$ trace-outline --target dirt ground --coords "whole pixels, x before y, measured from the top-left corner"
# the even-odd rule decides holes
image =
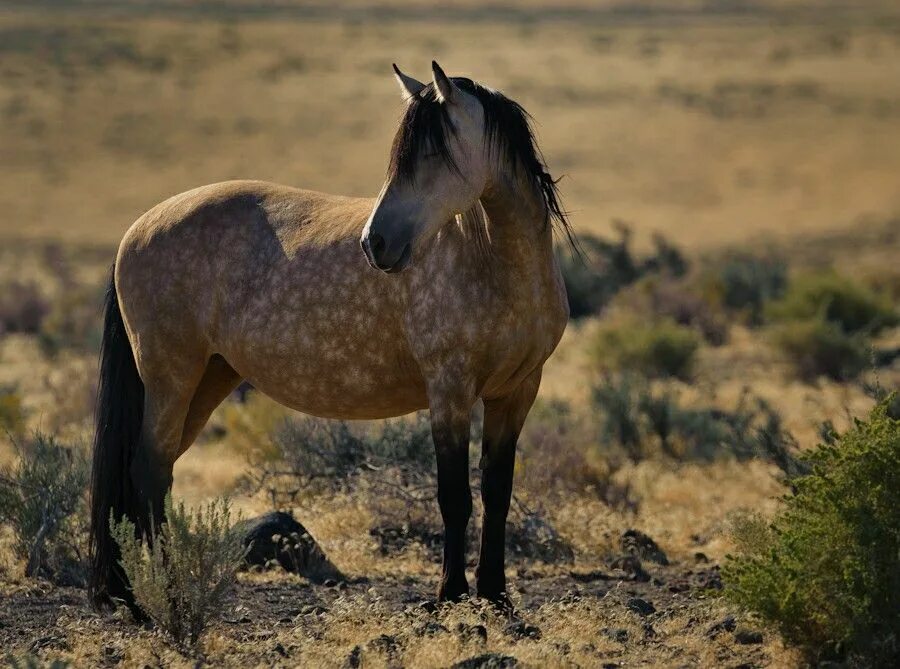
[[[279,3],[233,0],[218,7],[181,3],[0,2],[0,285],[35,284],[54,306],[40,334],[0,333],[0,385],[21,402],[25,430],[44,429],[72,443],[89,442],[96,372],[95,320],[97,298],[120,236],[136,217],[163,198],[201,184],[232,178],[266,179],[318,190],[366,196],[378,193],[401,103],[390,69],[392,61],[421,78],[436,57],[451,75],[467,75],[504,91],[533,114],[541,147],[560,184],[576,233],[607,234],[622,220],[634,229],[636,249],[649,248],[652,232],[662,232],[695,263],[730,249],[785,256],[793,271],[827,267],[900,296],[900,16],[894,2],[837,3],[824,0],[753,0],[712,10],[705,2],[570,2],[565,8],[537,0],[506,7],[467,0],[447,4],[435,15],[425,2]],[[570,563],[515,558],[507,570],[516,614],[501,615],[477,601],[439,607],[433,602],[440,567],[427,547],[413,545],[382,556],[370,531],[379,523],[371,499],[347,494],[303,497],[293,510],[347,579],[325,586],[277,571],[240,574],[238,590],[196,648],[178,647],[157,630],[136,625],[123,613],[100,615],[89,611],[83,590],[24,578],[7,530],[0,530],[0,652],[34,656],[39,667],[61,658],[77,666],[176,667],[220,666],[431,667],[800,667],[804,659],[776,633],[721,601],[719,570],[730,550],[729,521],[742,511],[772,514],[785,490],[776,466],[760,460],[676,461],[650,458],[618,469],[614,480],[635,503],[611,504],[589,491],[577,491],[546,509],[549,521],[573,549]],[[839,430],[872,407],[871,387],[900,388],[900,361],[850,382],[799,378],[761,332],[735,321],[724,346],[701,346],[692,378],[669,384],[689,404],[732,409],[747,390],[775,405],[801,450],[814,446],[827,419]],[[174,495],[192,505],[226,494],[246,517],[270,510],[264,496],[247,494],[248,454],[288,412],[265,400],[221,406],[200,441],[176,464]],[[590,412],[593,371],[588,344],[602,320],[591,316],[570,326],[546,368],[539,401],[564,400],[580,411]],[[625,557],[620,537],[632,527],[652,537],[667,557],[668,565],[643,559],[640,572]],[[900,330],[882,334],[878,346],[900,348]],[[0,466],[14,459],[12,444],[0,439]]]
[[[528,666],[695,666],[750,667],[779,665],[793,658],[772,635],[741,625],[712,598],[696,591],[717,584],[717,567],[704,562],[681,564],[650,567],[652,581],[638,583],[612,571],[575,571],[548,575],[521,568],[516,575],[516,602],[520,613],[505,617],[476,603],[436,608],[432,596],[436,581],[420,576],[361,578],[332,587],[316,586],[294,576],[245,576],[235,597],[209,632],[201,650],[180,652],[153,633],[117,618],[102,618],[84,611],[83,591],[23,583],[7,590],[0,606],[0,643],[7,649],[17,648],[72,657],[76,666],[195,666],[199,662],[213,666],[451,666],[514,666],[514,660]],[[508,658],[505,664],[489,665],[489,658]]]

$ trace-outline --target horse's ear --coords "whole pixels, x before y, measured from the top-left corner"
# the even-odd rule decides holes
[[[405,101],[415,97],[425,88],[425,84],[411,77],[406,75],[400,71],[396,64],[392,64],[395,75],[395,77],[400,85]]]
[[[456,93],[457,89],[456,85],[450,80],[436,61],[432,61],[433,79],[435,88],[438,93],[439,102],[452,102]]]

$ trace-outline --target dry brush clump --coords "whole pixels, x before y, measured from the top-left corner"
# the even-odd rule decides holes
[[[439,561],[443,543],[443,528],[437,504],[437,478],[430,422],[425,412],[413,417],[375,422],[366,426],[306,417],[286,420],[273,434],[273,440],[282,457],[258,461],[252,475],[254,488],[264,490],[276,508],[284,508],[310,497],[342,491],[364,500],[373,520],[369,532],[377,552],[384,556],[416,550],[428,561]],[[556,531],[540,506],[533,505],[522,495],[513,499],[507,542],[511,557],[549,561],[560,559],[572,561],[572,550]],[[471,549],[477,550],[479,474],[473,470],[472,477],[476,511],[469,527]],[[473,427],[473,439],[480,438],[479,421]],[[472,452],[470,462],[478,462],[477,453]]]
[[[729,252],[718,258],[710,260],[700,274],[697,281],[705,302],[716,306],[752,326],[762,324],[765,307],[770,301],[780,298],[788,286],[788,265],[785,259],[773,253],[763,255],[742,251]]]
[[[852,379],[875,362],[871,337],[887,327],[895,326],[900,320],[896,306],[888,298],[861,284],[832,272],[801,276],[793,281],[782,298],[766,305],[765,314],[768,321],[772,323],[772,342],[785,353],[801,377],[809,379],[822,375],[838,380]]]
[[[0,469],[0,523],[10,526],[15,538],[14,550],[19,558],[25,561],[25,575],[31,577],[43,576],[62,584],[82,584],[84,580],[83,552],[87,517],[86,496],[89,466],[82,449],[61,443],[53,436],[37,433],[17,447],[18,455],[15,464]]]
[[[603,374],[593,387],[592,404],[599,442],[621,449],[630,460],[637,461],[663,456],[681,461],[709,461],[732,457],[741,460],[758,457],[771,460],[791,476],[802,468],[795,455],[796,445],[792,437],[784,428],[781,416],[769,403],[744,391],[733,408],[725,409],[709,406],[686,406],[675,388],[654,383],[642,376],[631,373]]]
[[[16,279],[5,283],[0,290],[0,334],[11,334],[15,333],[34,334],[39,332],[46,316],[50,311],[50,304],[36,283],[32,281],[25,282]]]
[[[723,570],[726,597],[776,626],[787,639],[803,646],[813,661],[843,659],[849,666],[894,667],[900,657],[900,481],[900,404],[896,393],[879,403],[866,421],[860,421],[833,442],[821,445],[804,457],[812,471],[791,481],[793,492],[784,499],[783,507],[771,522],[752,516],[743,518],[734,528],[737,552]]]
[[[602,326],[594,336],[591,346],[591,351],[596,367],[601,370],[635,372],[648,377],[669,377],[686,378],[690,376],[697,351],[700,346],[700,339],[693,329],[666,318],[653,322],[635,318]]]
[[[126,519],[116,523],[111,520],[113,535],[120,548],[122,566],[129,580],[136,603],[153,622],[172,636],[175,641],[196,643],[210,620],[221,612],[225,600],[235,583],[235,574],[242,563],[246,552],[240,533],[232,527],[228,501],[216,500],[193,511],[186,509],[183,503],[173,504],[170,493],[165,500],[165,521],[148,537],[138,537],[134,524]]]
[[[661,235],[654,236],[654,254],[639,258],[632,249],[632,235],[630,227],[617,220],[616,227],[619,238],[612,240],[592,235],[580,235],[578,241],[580,253],[574,254],[562,247],[557,248],[556,254],[567,292],[571,318],[577,318],[599,314],[620,291],[644,277],[663,275],[671,278],[683,276],[687,272],[688,263],[681,251]]]
[[[10,434],[16,435],[21,434],[25,426],[26,412],[23,405],[22,397],[14,385],[0,385],[0,431]]]

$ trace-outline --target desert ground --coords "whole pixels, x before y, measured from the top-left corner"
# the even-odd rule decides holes
[[[390,63],[424,79],[433,57],[452,75],[470,76],[513,97],[533,116],[540,146],[560,186],[577,235],[619,241],[635,259],[652,256],[657,233],[682,254],[689,268],[676,283],[710,300],[699,307],[720,318],[718,336],[700,341],[688,372],[646,382],[690,409],[711,408],[738,417],[751,397],[774,409],[792,454],[811,448],[822,438],[824,424],[840,433],[874,406],[876,394],[900,386],[900,360],[887,354],[853,374],[798,374],[794,360],[774,343],[771,327],[708,297],[704,281],[735,253],[781,260],[790,278],[829,270],[900,307],[900,16],[894,3],[756,2],[714,11],[708,3],[649,2],[625,12],[623,3],[522,3],[513,8],[468,1],[448,4],[433,14],[425,2],[263,4],[249,1],[212,6],[183,3],[0,2],[0,427],[0,464],[14,464],[17,444],[39,429],[79,448],[90,442],[103,287],[119,239],[140,213],[171,195],[213,181],[250,177],[335,193],[376,196],[402,105]],[[643,295],[656,289],[651,278],[624,287],[603,308],[572,321],[546,369],[537,407],[526,428],[517,472],[518,524],[535,512],[564,556],[521,549],[506,567],[516,616],[501,615],[478,601],[433,607],[440,567],[434,549],[366,478],[277,500],[255,483],[284,420],[299,418],[254,392],[221,405],[200,439],[176,464],[174,497],[193,505],[224,495],[245,518],[279,507],[291,509],[346,578],[324,586],[277,569],[239,574],[237,590],[196,647],[173,644],[161,631],[133,623],[124,611],[105,616],[90,611],[80,585],[26,577],[10,531],[0,528],[0,649],[42,667],[58,660],[77,666],[454,666],[534,666],[799,667],[805,657],[774,630],[721,600],[719,568],[733,548],[728,525],[740,512],[774,513],[786,488],[778,464],[761,452],[743,452],[722,441],[710,453],[648,444],[628,453],[596,425],[604,413],[595,390],[609,371],[595,343],[607,326],[647,316]],[[632,528],[652,538],[666,557],[661,561],[639,552],[646,579],[621,559],[635,552],[622,537]],[[895,324],[871,335],[872,355],[900,350],[900,331]],[[438,526],[436,502],[425,495],[414,512],[425,526]],[[401,533],[401,540],[384,543],[385,530]]]

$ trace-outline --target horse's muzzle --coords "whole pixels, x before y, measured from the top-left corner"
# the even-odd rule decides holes
[[[379,233],[370,231],[368,235],[363,236],[360,242],[364,253],[370,266],[386,273],[396,273],[401,271],[409,265],[412,247],[410,241],[399,249],[393,245],[388,245]]]

